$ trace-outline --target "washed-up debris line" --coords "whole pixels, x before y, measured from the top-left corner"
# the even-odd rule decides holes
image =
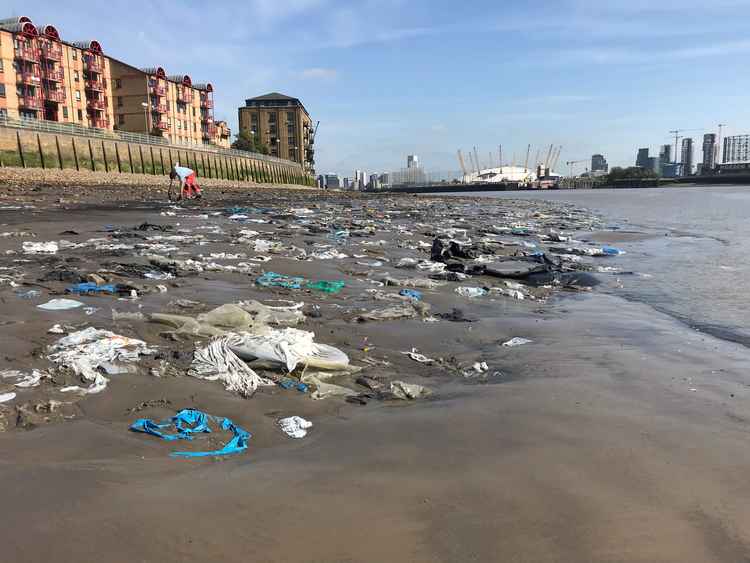
[[[191,377],[248,399],[258,392],[289,393],[297,400],[330,400],[365,405],[373,401],[398,401],[405,404],[439,394],[436,383],[423,378],[435,374],[475,379],[497,377],[502,368],[476,350],[472,357],[448,358],[442,349],[408,342],[410,331],[426,330],[433,322],[454,331],[469,331],[482,324],[482,316],[502,304],[532,310],[559,291],[589,291],[601,281],[597,273],[609,271],[623,249],[579,241],[577,236],[606,228],[599,218],[579,207],[552,202],[393,197],[355,198],[328,194],[323,200],[303,194],[276,192],[251,198],[253,205],[162,207],[134,221],[132,213],[123,213],[121,224],[56,226],[55,236],[8,226],[0,236],[0,296],[39,325],[43,352],[36,351],[31,364],[7,365],[0,373],[0,430],[13,429],[16,420],[53,421],[81,416],[74,404],[95,393],[112,392],[108,385],[113,378]],[[167,439],[187,439],[224,419],[185,409],[164,423],[142,418],[131,429]],[[205,455],[223,455],[246,449],[249,434],[230,421],[224,430],[234,433],[225,447],[207,451]],[[289,437],[303,437],[313,423],[295,415],[278,419],[277,424]],[[399,345],[384,346],[376,335],[400,324],[409,327]],[[139,398],[135,412],[173,403],[161,395]],[[532,340],[518,337],[499,342],[498,349],[530,344]],[[355,342],[361,331],[375,331],[362,342]],[[224,300],[216,287],[237,298]]]

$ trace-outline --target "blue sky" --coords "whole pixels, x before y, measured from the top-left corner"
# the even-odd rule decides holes
[[[417,0],[288,0],[202,1],[182,0],[93,2],[84,10],[68,10],[58,1],[4,1],[8,15],[29,15],[37,24],[54,23],[65,40],[97,38],[107,53],[138,66],[164,66],[169,74],[188,74],[196,81],[212,81],[216,90],[216,114],[236,128],[237,108],[246,98],[276,90],[300,98],[320,125],[316,158],[318,171],[350,175],[354,168],[383,172],[404,166],[407,153],[418,153],[428,170],[457,170],[456,149],[477,146],[483,160],[502,143],[504,154],[521,160],[530,142],[535,150],[551,143],[563,145],[561,161],[584,159],[601,151],[612,165],[632,165],[637,147],[670,143],[669,129],[716,129],[716,123],[727,123],[726,133],[750,133],[750,74],[747,63],[750,52],[750,0],[658,0],[574,0],[525,2]],[[703,131],[690,131],[699,147]]]

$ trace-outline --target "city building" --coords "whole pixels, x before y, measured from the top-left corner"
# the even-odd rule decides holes
[[[368,190],[372,190],[373,191],[378,190],[380,189],[380,185],[379,178],[378,174],[371,174],[369,178],[368,186]]]
[[[341,177],[337,174],[326,174],[324,177],[324,187],[327,189],[340,189],[342,186]]]
[[[716,151],[716,134],[711,133],[709,134],[705,134],[703,138],[703,150],[702,173],[709,173],[713,171],[715,167]]]
[[[216,130],[216,134],[214,138],[214,142],[219,146],[225,148],[230,148],[231,144],[231,129],[226,121],[221,120],[215,122]]]
[[[268,146],[271,155],[298,162],[307,170],[314,170],[314,131],[311,117],[300,100],[286,95],[275,92],[245,100],[247,105],[238,109],[240,132],[248,132],[253,135],[258,135],[263,143]]]
[[[699,176],[703,174],[703,164],[701,163],[697,163],[696,168],[696,175]]]
[[[28,17],[22,16],[0,20],[0,116],[21,119],[38,119],[111,130],[113,125],[113,114],[110,79],[110,66],[99,42],[94,40],[75,42],[64,41],[55,27],[51,25],[36,27]]]
[[[733,164],[746,163],[750,162],[750,135],[737,135],[725,137],[723,143],[723,155],[722,164]]]
[[[388,173],[384,173],[379,176],[379,180],[380,188],[382,189],[386,189],[390,187],[391,183],[390,174]]]
[[[648,157],[645,168],[653,172],[657,175],[660,175],[662,172],[661,166],[661,162],[659,157]]]
[[[366,179],[366,173],[361,170],[355,170],[354,175],[354,179],[352,189],[355,190],[363,191],[365,188],[367,180]]]
[[[407,158],[407,168],[419,168],[419,159],[418,155],[408,155]]]
[[[667,178],[676,178],[682,175],[682,163],[666,162],[660,162],[660,176]]]
[[[158,134],[162,136],[172,143],[181,144],[219,144],[218,131],[213,119],[213,88],[211,84],[194,84],[189,75],[168,76],[163,67],[157,67],[140,69],[118,60],[111,58],[111,68],[116,121],[114,129],[132,132]]]
[[[346,176],[343,180],[343,189],[345,190],[349,190],[353,187],[352,186],[350,179],[347,177]]]
[[[649,148],[639,148],[638,151],[635,166],[643,168],[648,168],[649,162]]]
[[[671,153],[671,148],[672,148],[670,144],[665,144],[660,147],[659,158],[662,165],[667,164],[672,162]]]
[[[682,176],[688,176],[692,175],[693,169],[693,138],[683,138],[681,146],[681,155],[682,171],[681,169]]]
[[[599,173],[608,173],[608,164],[604,156],[600,154],[596,154],[592,155],[591,162],[591,170],[592,174]]]

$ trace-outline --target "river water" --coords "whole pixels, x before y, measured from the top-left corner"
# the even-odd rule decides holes
[[[606,276],[604,290],[631,300],[642,302],[697,329],[750,347],[750,186],[697,186],[691,187],[626,190],[590,190],[572,191],[475,193],[470,195],[516,199],[541,199],[570,202],[599,213],[613,227],[645,234],[614,244],[628,253],[610,264],[635,273],[631,275]]]

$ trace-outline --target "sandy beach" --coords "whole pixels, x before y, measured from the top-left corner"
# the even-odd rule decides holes
[[[159,351],[138,361],[135,373],[111,375],[103,392],[86,395],[63,393],[54,378],[31,388],[17,388],[12,379],[0,379],[0,391],[17,393],[15,399],[0,404],[1,547],[6,561],[319,561],[737,562],[750,559],[747,469],[750,465],[747,357],[737,346],[696,331],[645,306],[598,291],[588,277],[610,284],[619,257],[593,254],[610,245],[625,249],[648,234],[613,230],[591,213],[560,203],[329,194],[308,190],[214,188],[203,201],[171,207],[158,186],[145,196],[117,187],[16,186],[6,191],[0,215],[0,247],[2,317],[0,343],[3,370],[50,370],[46,350],[62,336],[47,332],[56,323],[69,333],[92,326],[144,341]],[[341,349],[362,372],[331,380],[358,395],[362,404],[335,397],[315,401],[306,393],[276,385],[262,387],[250,398],[230,392],[220,383],[186,375],[195,349],[208,338],[165,335],[165,326],[147,321],[150,314],[164,312],[196,315],[241,300],[304,302],[305,320],[298,328],[315,333],[316,341]],[[234,455],[193,460],[171,458],[174,444],[127,430],[135,418],[165,419],[186,407],[229,418],[252,434],[246,451]],[[470,273],[463,281],[433,280],[426,270],[395,266],[405,258],[433,263],[435,238],[488,244],[497,259],[553,260],[547,282]],[[110,283],[132,284],[138,296],[65,296],[71,281],[40,281],[53,270],[102,275]],[[364,321],[358,317],[405,301],[377,301],[372,290],[396,296],[403,289],[416,289],[429,309],[396,320]],[[172,260],[196,259],[204,269],[159,280],[125,275],[123,264],[149,266],[153,252]],[[256,280],[265,272],[346,283],[339,293],[260,286]],[[430,395],[410,401],[381,396],[355,382],[360,375],[424,386]],[[290,439],[276,422],[294,414],[314,422],[306,438]],[[53,298],[75,298],[94,310],[43,311],[37,307]],[[71,241],[50,255],[23,253],[23,242]],[[483,264],[480,257],[444,259],[453,272]],[[388,285],[387,279],[439,281],[433,288]],[[486,292],[475,299],[456,293],[458,287],[482,288]],[[176,373],[154,377],[151,367],[172,363]],[[270,377],[300,379],[277,368],[261,372]],[[414,349],[434,362],[422,364],[404,353]],[[205,267],[213,262],[226,266],[248,263],[241,271]],[[276,250],[263,251],[258,239],[278,243]],[[528,339],[526,345],[502,346],[514,337]],[[198,302],[191,310],[175,305],[179,299]],[[176,250],[152,250],[157,244],[174,245]],[[318,258],[327,251],[347,258]]]

